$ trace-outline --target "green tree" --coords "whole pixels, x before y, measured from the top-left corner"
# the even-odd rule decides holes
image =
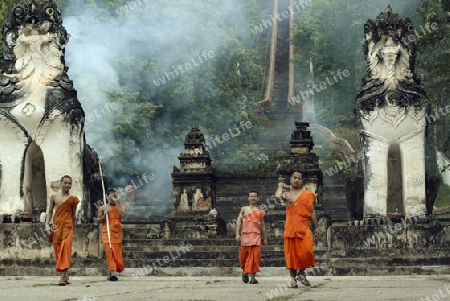
[[[311,57],[314,66],[315,80],[317,85],[321,82],[326,82],[328,87],[315,95],[317,109],[322,122],[331,127],[341,124],[352,125],[352,114],[354,99],[361,83],[360,79],[365,76],[365,64],[363,51],[364,37],[363,26],[368,19],[375,17],[390,4],[394,12],[400,14],[403,18],[408,17],[415,22],[419,21],[418,15],[415,11],[418,6],[418,0],[412,1],[400,0],[396,1],[344,0],[318,0],[312,2],[311,7],[300,12],[296,17],[296,23],[293,29],[292,42],[295,46],[296,84],[296,91],[305,91],[309,75],[309,61]],[[350,75],[342,79],[336,76],[338,69],[348,71]],[[332,84],[328,84],[327,77]]]
[[[432,108],[429,114],[430,119],[432,122],[429,126],[433,138],[433,143],[438,150],[445,152],[447,156],[450,156],[450,117],[446,109],[449,104],[449,96],[450,90],[448,84],[450,77],[450,55],[448,51],[450,38],[450,22],[449,18],[450,10],[450,1],[422,0],[419,11],[424,24],[428,24],[428,29],[424,29],[426,34],[418,40],[418,50],[420,54],[419,66],[422,71],[422,77],[426,92],[432,103]],[[434,29],[430,29],[431,24],[434,24]]]
[[[4,15],[7,11],[10,5],[12,4],[13,0],[3,0],[0,4],[0,23],[3,27],[4,21]],[[3,47],[0,47],[0,69],[3,64],[4,57],[3,54]],[[1,30],[0,33],[0,38],[3,45],[3,30]]]
[[[80,23],[90,25],[88,29],[79,33],[80,37],[70,43],[83,43],[83,39],[95,41],[97,32],[94,28],[106,27],[101,32],[102,46],[110,50],[108,54],[111,65],[118,77],[118,82],[114,83],[103,77],[87,72],[86,68],[70,67],[70,74],[79,93],[79,97],[87,114],[98,106],[95,100],[100,96],[91,87],[102,87],[107,93],[106,101],[114,103],[119,107],[119,113],[105,117],[87,126],[88,140],[102,156],[108,158],[107,173],[117,179],[122,175],[137,175],[154,166],[165,163],[165,174],[176,162],[176,155],[183,151],[184,137],[192,127],[199,127],[208,140],[224,133],[242,121],[251,121],[253,129],[210,150],[213,160],[220,160],[224,155],[237,161],[242,157],[233,155],[255,141],[265,125],[265,118],[253,114],[255,103],[261,100],[264,71],[264,40],[259,36],[251,35],[250,25],[260,21],[261,8],[258,1],[234,2],[235,6],[217,0],[206,2],[180,1],[176,7],[164,1],[141,2],[141,6],[130,10],[129,1],[80,1],[75,10],[69,7],[69,12],[80,12],[76,17]],[[155,153],[167,155],[171,160],[163,160]],[[191,64],[192,69],[186,70],[186,63]],[[109,141],[103,144],[106,135]],[[251,161],[258,166],[260,161]],[[104,134],[109,128],[109,135]],[[207,52],[207,60],[203,56]]]

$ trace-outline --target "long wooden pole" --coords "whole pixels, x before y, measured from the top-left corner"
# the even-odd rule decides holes
[[[105,207],[105,213],[106,211],[105,217],[106,215],[106,220],[107,232],[110,249],[112,249],[111,239],[110,234],[109,220],[107,210],[105,187],[104,186],[103,176],[101,164],[101,162],[99,159],[99,167],[101,178],[103,195],[103,199]]]

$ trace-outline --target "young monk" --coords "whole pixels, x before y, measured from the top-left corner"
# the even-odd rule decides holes
[[[115,190],[111,188],[107,193],[108,203],[100,208],[99,207],[97,223],[102,223],[102,241],[106,255],[108,268],[108,272],[107,281],[117,281],[118,279],[116,273],[121,273],[124,269],[124,263],[122,253],[122,226],[121,219],[126,216],[126,211],[124,206],[120,206],[120,201]],[[106,219],[106,213],[108,217],[109,224],[111,247],[109,243]]]
[[[72,243],[74,231],[74,226],[77,206],[80,201],[77,197],[69,194],[69,192],[72,186],[72,178],[66,175],[61,178],[61,193],[52,195],[50,198],[50,202],[45,223],[45,228],[48,233],[53,232],[51,235],[56,259],[56,271],[61,272],[61,276],[59,282],[60,287],[70,284],[68,271],[71,263],[72,247]],[[51,232],[49,224],[53,214],[54,208],[55,210],[52,230]]]
[[[315,258],[313,248],[314,244],[310,227],[311,222],[314,225],[317,238],[320,238],[320,234],[314,207],[315,194],[303,189],[302,172],[294,171],[290,178],[290,186],[279,183],[275,196],[278,200],[286,203],[286,218],[285,227],[283,235],[284,241],[284,248],[286,263],[286,268],[290,270],[291,282],[291,288],[298,288],[297,281],[298,279],[303,285],[308,286],[312,285],[306,278],[304,269],[315,266]]]
[[[250,273],[251,277],[250,284],[257,284],[258,282],[255,278],[256,273],[260,272],[261,244],[261,233],[264,238],[264,244],[267,245],[267,241],[265,225],[263,220],[265,213],[263,210],[257,208],[256,205],[258,201],[258,196],[257,192],[249,192],[249,206],[245,206],[241,208],[237,221],[236,228],[236,241],[241,243],[239,255],[240,266],[243,270],[242,279],[244,283],[249,283],[249,278],[248,276]]]

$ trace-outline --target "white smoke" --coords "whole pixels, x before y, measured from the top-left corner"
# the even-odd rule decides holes
[[[95,116],[85,125],[86,141],[95,149],[107,169],[115,169],[108,165],[109,160],[122,146],[117,143],[109,130],[114,126],[114,120],[123,109],[105,111],[109,99],[108,95],[111,91],[127,93],[129,88],[133,91],[145,89],[150,96],[157,94],[162,87],[158,87],[152,82],[166,72],[173,72],[176,65],[186,63],[200,54],[203,50],[216,52],[226,46],[227,41],[217,34],[216,27],[209,25],[225,21],[224,30],[234,28],[241,39],[248,39],[247,33],[241,30],[247,26],[246,21],[238,9],[240,5],[238,0],[220,1],[177,1],[176,5],[171,2],[163,0],[149,1],[125,1],[116,11],[107,10],[107,1],[95,7],[86,0],[73,1],[63,12],[64,25],[71,37],[66,48],[66,64],[69,68],[69,74],[86,115]],[[172,207],[172,180],[170,175],[173,165],[180,165],[177,156],[184,151],[183,141],[174,144],[173,149],[154,149],[148,153],[137,150],[133,140],[128,142],[128,162],[123,162],[124,166],[142,166],[144,171],[155,175],[155,180],[150,183],[152,197],[157,197],[160,201],[148,200],[152,202],[165,202],[169,211]],[[126,62],[134,57],[146,58],[157,66],[148,66],[148,73],[143,72],[143,77],[133,79],[137,87],[122,87],[121,78],[127,77]],[[137,182],[137,178],[132,178],[115,175],[110,180],[117,186],[129,185],[132,181]],[[173,108],[195,110],[180,99],[176,99],[169,105]],[[201,126],[201,124],[186,125],[185,134],[193,127]],[[149,121],[135,119],[136,124]],[[169,116],[169,118],[178,118],[181,116]],[[188,43],[190,36],[193,44]],[[188,72],[181,76],[190,76]],[[154,139],[165,139],[163,136]],[[116,73],[121,69],[122,74]],[[119,63],[121,68],[116,68]]]

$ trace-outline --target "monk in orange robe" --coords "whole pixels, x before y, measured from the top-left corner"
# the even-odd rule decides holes
[[[121,219],[126,216],[125,206],[120,206],[120,201],[115,190],[111,189],[107,192],[108,204],[99,208],[97,223],[102,223],[102,241],[107,259],[108,271],[107,281],[117,281],[118,279],[116,273],[121,273],[124,269],[124,263],[122,253],[122,226]],[[106,216],[108,216],[109,230],[109,238],[108,235],[108,230]]]
[[[256,205],[258,201],[258,196],[257,192],[249,192],[249,206],[245,206],[241,208],[240,213],[237,219],[236,236],[236,240],[241,243],[239,255],[240,266],[243,270],[242,279],[245,283],[249,282],[249,273],[251,276],[250,284],[257,284],[258,282],[255,278],[256,273],[260,271],[261,245],[261,234],[264,236],[264,244],[267,244],[267,240],[264,219],[265,212],[262,210],[257,208]]]
[[[56,194],[51,196],[48,212],[46,216],[45,228],[48,233],[52,232],[51,237],[52,242],[56,259],[56,271],[61,272],[61,277],[59,283],[60,286],[70,284],[68,271],[71,263],[72,247],[72,243],[74,231],[74,226],[77,206],[80,201],[77,197],[69,194],[69,192],[72,186],[72,180],[70,176],[66,175],[61,178],[61,194]],[[54,208],[55,210],[52,230],[51,232],[49,224],[53,214]]]
[[[290,180],[290,186],[280,183],[275,195],[278,200],[286,203],[286,218],[285,227],[283,235],[284,241],[284,248],[286,263],[286,268],[290,270],[291,282],[291,287],[296,288],[298,279],[304,286],[310,286],[310,282],[306,278],[304,270],[315,266],[315,258],[313,248],[314,244],[310,226],[311,222],[315,227],[315,234],[320,239],[320,234],[314,207],[315,194],[302,189],[303,182],[301,173],[297,171],[292,173]]]

